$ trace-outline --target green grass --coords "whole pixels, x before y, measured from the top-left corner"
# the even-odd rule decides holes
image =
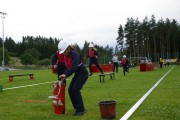
[[[106,78],[104,83],[100,83],[98,74],[94,74],[93,76],[88,78],[88,80],[85,85],[81,91],[83,97],[86,110],[86,115],[75,117],[71,115],[74,111],[67,91],[71,77],[67,79],[66,96],[66,115],[54,115],[53,113],[52,100],[47,97],[52,95],[53,81],[56,81],[57,75],[52,74],[51,70],[24,70],[10,71],[0,72],[0,85],[2,85],[4,89],[19,86],[42,83],[47,82],[52,82],[47,84],[22,88],[7,90],[0,92],[0,120],[60,120],[73,120],[77,119],[82,120],[100,120],[101,118],[98,102],[104,100],[117,100],[116,109],[116,119],[118,120],[141,98],[162,76],[173,66],[170,66],[163,69],[156,68],[156,70],[147,72],[140,72],[138,67],[131,69],[129,73],[124,77],[121,68],[119,68],[119,73],[115,75],[115,80],[110,80],[108,75]],[[162,81],[156,88],[140,106],[129,119],[132,120],[180,120],[180,95],[179,91],[180,85],[180,80],[179,76],[180,70],[179,66],[175,66],[175,67]],[[28,76],[15,77],[13,82],[8,82],[8,75],[13,74],[18,74],[21,73],[33,73],[36,80],[29,80]],[[25,100],[45,100],[48,101],[43,103],[37,102],[25,102]]]

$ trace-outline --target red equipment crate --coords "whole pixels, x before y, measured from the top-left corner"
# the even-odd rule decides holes
[[[112,72],[113,70],[113,64],[100,64],[100,66],[104,72]],[[94,65],[92,65],[92,71],[95,73],[100,72],[98,68]]]

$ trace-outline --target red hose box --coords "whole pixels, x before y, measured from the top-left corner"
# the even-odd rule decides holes
[[[145,72],[146,70],[146,63],[141,63],[140,66],[140,70],[141,72]]]
[[[100,66],[104,72],[112,72],[113,70],[113,64],[100,64]],[[92,65],[92,71],[95,73],[100,72],[98,68],[97,69],[96,65]]]

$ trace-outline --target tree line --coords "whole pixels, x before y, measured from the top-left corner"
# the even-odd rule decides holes
[[[10,57],[19,57],[23,65],[50,65],[51,63],[52,56],[55,54],[58,49],[58,43],[59,43],[61,39],[53,38],[48,38],[40,36],[35,37],[31,36],[23,36],[22,38],[22,42],[20,42],[16,43],[11,37],[9,38],[6,37],[4,43],[5,52],[4,50],[5,64],[8,65],[9,65]],[[108,63],[111,59],[113,51],[113,50],[112,46],[111,48],[107,45],[106,47],[100,46],[95,44],[95,47],[98,51],[100,57],[99,58],[100,63],[103,64]],[[76,43],[75,46],[76,51],[80,53],[83,58],[88,55],[88,47],[90,43],[86,41],[85,42],[83,48],[80,48]],[[0,48],[1,62],[2,60],[2,47]],[[2,46],[2,42],[3,42],[1,37],[0,40],[0,46]],[[87,60],[83,62],[87,64],[88,61]]]
[[[147,16],[144,18],[142,22],[137,18],[135,19],[131,17],[132,18],[127,18],[127,22],[124,27],[121,25],[119,26],[118,31],[117,43],[121,50],[130,57],[146,57],[154,62],[159,61],[159,58],[169,59],[174,58],[178,58],[180,55],[180,46],[179,48],[180,42],[180,26],[176,20],[171,20],[167,18],[166,20],[161,19],[157,21],[156,20],[154,15],[152,15],[150,21]]]

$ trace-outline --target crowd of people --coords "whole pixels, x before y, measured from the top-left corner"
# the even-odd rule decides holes
[[[178,58],[176,59],[164,59],[160,58],[159,61],[159,66],[162,70],[162,68],[168,66],[173,63],[176,63],[174,64],[179,65],[180,64],[180,60]]]

